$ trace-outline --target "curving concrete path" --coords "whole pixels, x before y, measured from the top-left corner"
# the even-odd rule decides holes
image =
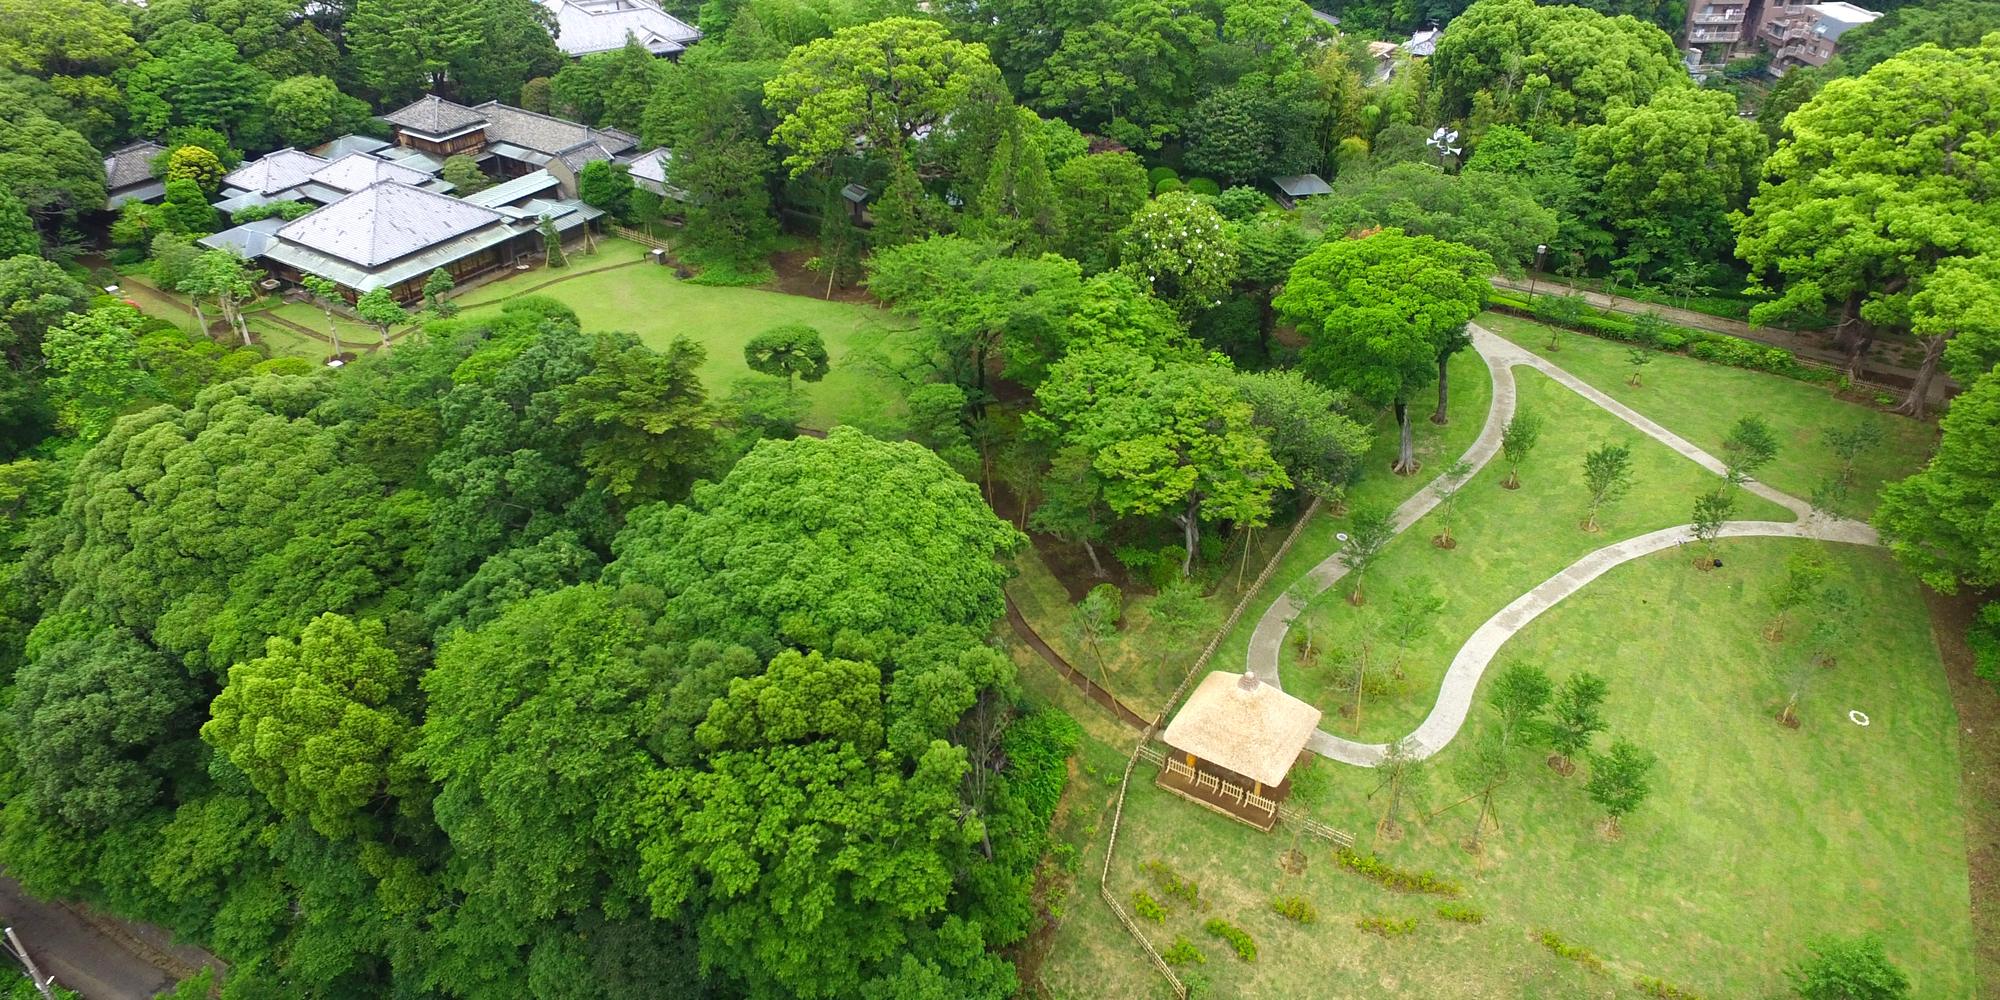
[[[1460,649],[1449,666],[1432,711],[1408,738],[1420,758],[1437,753],[1456,735],[1469,713],[1481,676],[1507,640],[1547,610],[1618,565],[1693,540],[1692,525],[1679,525],[1616,542],[1591,552],[1520,597],[1482,624]],[[1481,432],[1463,457],[1477,472],[1499,451],[1501,431],[1515,411],[1518,395],[1512,368],[1532,367],[1719,476],[1727,466],[1720,460],[1541,357],[1472,324],[1472,345],[1486,363],[1493,383],[1492,406]],[[1303,588],[1295,583],[1259,617],[1250,641],[1245,671],[1279,687],[1278,655],[1291,623],[1311,599],[1332,586],[1348,572],[1337,550],[1305,573]],[[1864,523],[1821,515],[1803,501],[1753,480],[1745,488],[1794,512],[1797,522],[1731,521],[1722,526],[1719,537],[1796,537],[1870,545],[1880,544],[1874,530]],[[1319,730],[1306,746],[1322,756],[1359,766],[1375,767],[1387,753],[1388,745],[1355,742]],[[1394,526],[1399,534],[1437,506],[1439,483],[1436,479],[1395,509]]]

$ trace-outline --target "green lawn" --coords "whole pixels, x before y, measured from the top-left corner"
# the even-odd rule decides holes
[[[831,355],[834,369],[822,382],[801,387],[812,407],[806,423],[820,428],[846,422],[870,425],[898,414],[902,395],[898,388],[855,362],[868,352],[892,350],[892,334],[906,326],[894,316],[869,306],[829,301],[750,288],[698,286],[676,279],[670,269],[642,264],[605,270],[603,266],[641,257],[645,248],[623,240],[606,240],[595,258],[578,256],[571,275],[537,290],[554,273],[544,269],[468,291],[459,301],[472,316],[507,297],[530,292],[559,299],[575,310],[586,330],[624,330],[655,347],[663,347],[676,337],[688,337],[709,353],[701,374],[714,396],[727,395],[734,380],[752,375],[742,360],[742,346],[751,336],[782,323],[805,323],[821,331]]]
[[[1857,483],[1842,512],[1859,518],[1871,515],[1882,483],[1905,477],[1925,464],[1937,440],[1936,426],[1841,400],[1826,387],[1657,352],[1643,371],[1641,387],[1627,384],[1629,346],[1584,335],[1564,332],[1559,352],[1547,352],[1547,326],[1490,311],[1479,316],[1479,324],[1555,362],[1573,374],[1712,453],[1720,454],[1721,441],[1738,417],[1755,412],[1769,422],[1782,445],[1778,456],[1758,477],[1774,487],[1805,500],[1828,472],[1832,460],[1821,437],[1826,429],[1868,422],[1882,428],[1882,443],[1857,461]]]
[[[1497,826],[1476,858],[1459,847],[1473,816],[1449,778],[1458,751],[1494,719],[1483,706],[1432,766],[1433,777],[1405,817],[1443,810],[1378,850],[1390,862],[1459,879],[1487,923],[1465,928],[1435,919],[1428,898],[1393,894],[1334,868],[1324,846],[1308,841],[1312,863],[1304,876],[1285,876],[1276,863],[1290,836],[1258,833],[1152,789],[1150,767],[1140,767],[1120,832],[1111,888],[1122,901],[1152,882],[1138,865],[1158,857],[1198,882],[1213,909],[1197,914],[1179,906],[1151,935],[1162,950],[1183,934],[1204,951],[1216,997],[1639,997],[1635,976],[1658,976],[1705,997],[1768,997],[1782,992],[1784,968],[1814,935],[1877,933],[1923,997],[1973,996],[1970,909],[1951,702],[1914,586],[1882,551],[1834,545],[1835,578],[1860,598],[1860,636],[1806,694],[1797,731],[1774,722],[1784,694],[1768,667],[1786,648],[1763,641],[1758,599],[1802,541],[1760,539],[1724,541],[1725,569],[1704,575],[1671,551],[1621,566],[1522,631],[1498,662],[1540,662],[1559,678],[1585,665],[1609,679],[1609,729],[1659,754],[1654,793],[1611,842],[1598,833],[1599,813],[1583,792],[1585,773],[1559,778],[1532,749],[1516,754],[1514,779],[1496,796]],[[1166,989],[1099,902],[1086,900],[1059,929],[1042,976],[1058,997],[1163,997]],[[1372,771],[1324,764],[1334,772],[1320,817],[1369,841],[1381,805]],[[1249,930],[1261,948],[1256,964],[1242,964],[1199,926],[1218,914]],[[1608,972],[1594,975],[1545,951],[1534,938],[1546,928],[1603,956]],[[1083,875],[1095,876],[1103,840],[1085,807],[1064,832],[1084,852]],[[1389,942],[1353,928],[1359,915],[1419,916],[1416,934]],[[1273,895],[1304,894],[1321,912],[1318,924],[1297,928],[1267,910]],[[1873,717],[1866,729],[1846,720],[1851,707]],[[1082,807],[1102,794],[1086,781]]]
[[[1442,529],[1443,510],[1436,510],[1392,542],[1362,580],[1367,602],[1357,608],[1342,598],[1349,581],[1321,596],[1293,627],[1281,660],[1285,688],[1328,712],[1327,729],[1354,736],[1350,721],[1337,715],[1352,703],[1350,672],[1368,638],[1369,673],[1388,690],[1364,697],[1359,738],[1386,742],[1408,733],[1429,713],[1445,669],[1469,634],[1508,603],[1586,554],[1616,540],[1688,522],[1695,496],[1720,484],[1720,479],[1536,371],[1516,368],[1520,406],[1538,412],[1545,422],[1541,441],[1522,471],[1522,489],[1503,490],[1504,462],[1492,462],[1466,485],[1458,505],[1455,549],[1438,549],[1430,540]],[[1585,452],[1607,443],[1622,443],[1632,450],[1635,485],[1631,494],[1599,514],[1600,532],[1582,531],[1586,499],[1580,470]],[[1396,589],[1426,579],[1447,602],[1431,633],[1400,652],[1383,633]],[[1736,518],[1791,521],[1790,511],[1747,492],[1739,494]],[[1300,666],[1300,644],[1309,630],[1316,646],[1325,651],[1310,666]],[[1399,659],[1405,677],[1391,680]]]

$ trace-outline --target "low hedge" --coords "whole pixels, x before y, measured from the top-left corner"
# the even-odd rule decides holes
[[[1583,309],[1558,304],[1566,296],[1537,296],[1534,304],[1521,297],[1497,291],[1489,296],[1489,306],[1500,312],[1599,337],[1685,355],[1716,364],[1771,373],[1808,382],[1825,383],[1837,380],[1837,373],[1800,364],[1794,352],[1723,334],[1658,322],[1643,325],[1622,314],[1601,312],[1578,300],[1570,299]]]
[[[1336,861],[1344,868],[1393,890],[1453,897],[1461,896],[1464,888],[1457,882],[1441,878],[1430,871],[1409,871],[1384,862],[1372,854],[1363,854],[1341,847],[1335,852]]]

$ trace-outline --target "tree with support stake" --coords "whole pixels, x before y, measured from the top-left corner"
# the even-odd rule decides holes
[[[1502,452],[1509,469],[1508,475],[1501,483],[1503,488],[1514,490],[1520,488],[1519,469],[1533,451],[1538,441],[1542,423],[1540,416],[1531,410],[1524,408],[1517,411],[1502,429]]]
[[[1074,605],[1068,629],[1072,641],[1089,646],[1099,667],[1099,684],[1105,683],[1107,670],[1100,646],[1101,641],[1116,633],[1122,609],[1123,596],[1115,585],[1106,583],[1094,587]]]
[[[1358,606],[1364,603],[1363,580],[1366,571],[1379,556],[1384,548],[1394,538],[1395,530],[1389,509],[1376,504],[1357,504],[1353,510],[1347,541],[1341,552],[1341,560],[1353,582],[1347,597],[1350,604]]]
[[[1627,378],[1628,385],[1635,388],[1642,386],[1641,376],[1644,369],[1654,361],[1654,352],[1644,347],[1632,347],[1627,350],[1627,362],[1630,367],[1630,371]]]
[[[1478,854],[1482,848],[1482,837],[1492,812],[1492,800],[1495,792],[1512,777],[1512,763],[1507,742],[1497,730],[1487,730],[1457,759],[1452,777],[1469,799],[1477,798],[1479,807],[1471,832],[1461,846],[1469,853]]]
[[[1588,497],[1586,520],[1582,526],[1584,531],[1594,533],[1599,530],[1598,515],[1604,505],[1615,502],[1629,492],[1633,482],[1631,451],[1627,445],[1606,444],[1586,454],[1584,465],[1584,480]]]
[[[1608,814],[1603,828],[1607,837],[1614,839],[1619,835],[1620,820],[1638,807],[1651,792],[1650,773],[1656,763],[1655,755],[1622,738],[1613,739],[1607,753],[1591,755],[1591,776],[1586,786],[1586,793]]]
[[[1471,463],[1462,458],[1451,461],[1443,471],[1436,487],[1439,504],[1440,531],[1432,540],[1433,546],[1448,550],[1456,547],[1457,541],[1452,532],[1457,520],[1456,505],[1467,479],[1473,471]]]
[[[1401,827],[1397,820],[1404,799],[1421,789],[1430,778],[1429,762],[1421,755],[1422,745],[1412,737],[1407,736],[1390,744],[1383,758],[1375,767],[1379,782],[1370,797],[1379,792],[1387,792],[1383,813],[1376,827],[1376,839],[1400,840]]]
[[[305,275],[300,284],[316,304],[320,305],[327,319],[334,357],[339,357],[342,353],[338,323],[333,310],[333,304],[339,297],[339,286],[331,280],[312,275]]]
[[[1734,510],[1735,498],[1726,485],[1697,497],[1692,513],[1691,524],[1694,538],[1702,547],[1702,555],[1695,560],[1695,567],[1706,571],[1714,568],[1717,562],[1715,546],[1721,530]]]
[[[1606,727],[1601,711],[1607,688],[1605,682],[1595,674],[1581,671],[1568,677],[1556,693],[1547,726],[1549,743],[1554,752],[1548,761],[1550,767],[1566,777],[1574,771],[1573,760],[1589,751],[1597,734]]]

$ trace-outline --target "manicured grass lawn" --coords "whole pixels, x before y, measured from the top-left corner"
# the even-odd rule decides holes
[[[578,256],[570,277],[531,293],[558,298],[576,311],[585,330],[628,330],[650,345],[662,349],[676,337],[691,338],[708,352],[701,376],[714,397],[727,396],[734,380],[752,375],[742,360],[742,346],[752,336],[780,323],[805,323],[821,331],[833,362],[833,371],[820,383],[800,386],[811,407],[807,424],[822,428],[838,423],[876,424],[900,413],[902,393],[892,384],[855,362],[868,352],[893,350],[892,334],[905,325],[894,316],[872,307],[747,288],[698,286],[676,279],[669,269],[642,264],[584,274],[584,267],[640,258],[644,248],[620,239],[604,241],[596,259]],[[470,290],[458,301],[474,316],[500,299],[531,291],[533,286],[551,280],[552,271],[540,271]]]
[[[1211,910],[1196,914],[1179,905],[1148,933],[1162,950],[1183,934],[1205,953],[1215,997],[1642,997],[1632,979],[1650,974],[1709,998],[1780,996],[1784,969],[1815,935],[1877,933],[1923,997],[1974,996],[1967,876],[1951,702],[1914,583],[1880,550],[1831,545],[1835,579],[1858,597],[1858,636],[1806,694],[1797,731],[1773,721],[1785,697],[1769,666],[1791,650],[1762,640],[1761,595],[1804,541],[1748,538],[1723,542],[1724,570],[1700,574],[1679,553],[1665,552],[1619,567],[1526,628],[1498,662],[1539,662],[1558,678],[1586,666],[1609,680],[1608,729],[1659,754],[1653,793],[1611,842],[1598,833],[1599,811],[1584,794],[1585,770],[1565,779],[1541,764],[1541,750],[1519,750],[1481,856],[1460,849],[1473,815],[1449,777],[1459,752],[1495,718],[1479,706],[1464,733],[1433,762],[1430,781],[1407,808],[1405,836],[1376,846],[1385,861],[1459,880],[1487,922],[1466,928],[1436,919],[1430,897],[1397,895],[1335,868],[1325,844],[1308,840],[1309,871],[1289,877],[1276,864],[1291,836],[1259,833],[1152,789],[1150,765],[1135,773],[1110,884],[1121,902],[1153,882],[1138,866],[1157,857],[1198,882]],[[1166,988],[1097,900],[1082,901],[1058,930],[1042,977],[1059,997],[1160,997]],[[1334,772],[1318,815],[1369,843],[1382,803],[1373,771],[1320,763]],[[1064,834],[1085,851],[1079,882],[1094,879],[1104,840],[1087,814],[1102,793],[1088,785]],[[1243,964],[1199,926],[1219,915],[1250,931],[1261,949],[1255,964]],[[1545,928],[1600,955],[1608,970],[1595,975],[1544,950],[1535,938]],[[1388,941],[1353,928],[1357,916],[1419,917],[1415,934]],[[1268,910],[1271,897],[1298,894],[1314,901],[1318,923],[1298,928]],[[1846,720],[1850,707],[1872,716],[1865,729]]]
[[[1554,362],[1594,386],[1718,456],[1729,428],[1741,415],[1759,414],[1769,423],[1782,445],[1776,459],[1758,475],[1771,486],[1806,500],[1831,469],[1833,460],[1821,436],[1827,430],[1867,422],[1882,428],[1883,442],[1856,462],[1856,484],[1841,512],[1863,518],[1872,514],[1882,483],[1903,478],[1921,467],[1935,448],[1936,426],[1839,399],[1826,387],[1655,351],[1638,388],[1627,384],[1629,346],[1564,331],[1559,352],[1547,352],[1548,327],[1526,320],[1491,312],[1480,315],[1477,323]]]
[[[1536,371],[1516,368],[1520,406],[1541,414],[1545,424],[1540,442],[1522,471],[1522,489],[1503,490],[1504,462],[1494,461],[1467,483],[1458,505],[1455,548],[1446,551],[1431,544],[1443,524],[1443,510],[1436,510],[1393,541],[1362,580],[1367,602],[1358,608],[1343,599],[1352,578],[1320,597],[1293,627],[1281,659],[1284,688],[1326,711],[1325,729],[1354,737],[1352,722],[1337,713],[1353,701],[1348,664],[1357,663],[1365,636],[1369,644],[1369,675],[1387,683],[1399,658],[1405,677],[1390,691],[1364,697],[1359,738],[1383,743],[1409,733],[1429,712],[1445,669],[1469,634],[1508,603],[1587,553],[1619,539],[1688,522],[1695,496],[1719,485],[1720,479]],[[1635,485],[1631,494],[1599,514],[1600,532],[1582,531],[1586,500],[1581,471],[1584,453],[1607,442],[1631,448]],[[1423,579],[1446,601],[1431,633],[1400,652],[1384,632],[1396,590]],[[1786,509],[1746,492],[1739,492],[1736,519],[1793,520]],[[1299,665],[1300,641],[1310,628],[1315,645],[1326,651],[1310,666]]]

